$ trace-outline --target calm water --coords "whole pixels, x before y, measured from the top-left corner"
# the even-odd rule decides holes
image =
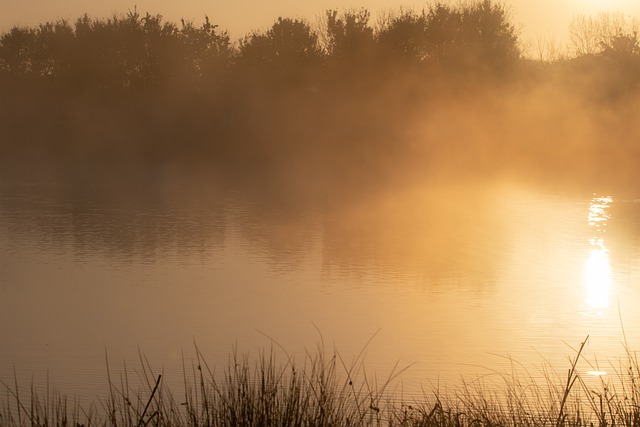
[[[46,181],[2,181],[0,193],[0,379],[12,385],[15,372],[21,382],[51,386],[67,394],[92,401],[107,389],[106,354],[114,376],[126,369],[131,377],[138,375],[140,353],[181,392],[182,358],[191,363],[195,341],[211,366],[225,367],[234,346],[253,355],[275,342],[297,356],[314,350],[322,340],[328,352],[335,347],[347,362],[368,344],[364,368],[384,380],[395,364],[411,367],[396,382],[406,395],[437,384],[447,385],[509,367],[509,357],[529,368],[534,377],[546,361],[564,373],[575,350],[588,334],[587,356],[599,362],[598,370],[610,373],[623,352],[621,318],[631,349],[640,349],[640,202],[611,193],[560,195],[505,184],[474,188],[416,186],[357,197],[337,197],[330,202],[281,197],[257,197],[207,186],[157,182],[149,186],[130,187],[107,182],[74,184]],[[595,368],[582,364],[584,372]]]

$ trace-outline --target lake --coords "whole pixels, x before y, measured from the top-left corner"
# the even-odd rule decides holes
[[[317,198],[263,190],[247,191],[201,180],[177,180],[167,176],[130,185],[117,180],[5,179],[0,182],[0,379],[11,386],[16,378],[23,386],[49,387],[84,402],[99,399],[108,390],[107,364],[113,379],[125,372],[133,379],[141,373],[141,357],[180,394],[183,363],[191,367],[197,345],[211,367],[222,373],[234,349],[252,356],[272,347],[303,360],[305,351],[312,353],[321,345],[328,354],[336,350],[347,363],[365,350],[364,368],[381,383],[396,369],[407,369],[394,382],[394,393],[411,396],[478,378],[490,378],[515,366],[526,368],[531,377],[543,376],[548,363],[563,379],[580,343],[590,336],[584,353],[593,364],[579,363],[582,373],[596,371],[614,375],[625,352],[623,326],[630,349],[640,349],[640,201],[611,189],[605,193],[553,191],[505,182],[465,184],[419,183],[374,191]]]

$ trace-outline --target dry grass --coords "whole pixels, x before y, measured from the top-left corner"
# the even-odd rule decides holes
[[[512,360],[511,372],[491,372],[446,393],[437,388],[424,392],[420,399],[405,400],[396,395],[391,387],[396,378],[406,370],[396,367],[381,383],[364,370],[365,349],[348,364],[336,350],[328,352],[321,343],[313,353],[307,352],[300,364],[287,352],[279,359],[274,349],[261,351],[256,359],[232,350],[227,367],[219,375],[207,362],[196,345],[194,361],[183,363],[184,395],[174,395],[163,383],[163,376],[152,371],[147,360],[141,354],[138,375],[142,386],[134,393],[126,368],[116,384],[107,368],[109,388],[106,400],[82,409],[77,402],[69,403],[65,397],[50,392],[48,384],[43,398],[32,385],[29,397],[20,394],[18,384],[5,384],[6,398],[0,406],[0,426],[114,426],[131,427],[154,426],[384,426],[467,427],[483,426],[508,427],[640,427],[640,371],[636,354],[625,346],[626,358],[613,367],[614,374],[599,378],[596,386],[589,385],[577,365],[599,371],[597,363],[587,360],[582,353],[586,340],[577,349],[564,376],[545,363],[539,370],[545,380],[536,381],[526,368]]]

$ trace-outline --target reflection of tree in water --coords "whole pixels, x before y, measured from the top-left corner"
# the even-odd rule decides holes
[[[27,236],[39,245],[53,249],[71,246],[77,255],[90,257],[99,254],[125,262],[156,262],[162,259],[196,255],[205,258],[211,251],[222,250],[229,241],[236,241],[248,255],[267,262],[273,270],[286,272],[320,262],[325,273],[341,275],[367,271],[383,274],[426,277],[430,280],[470,274],[490,279],[506,235],[501,233],[494,196],[480,195],[466,189],[430,189],[369,192],[362,194],[343,194],[341,199],[323,202],[297,199],[285,193],[279,196],[262,194],[262,198],[247,192],[211,191],[196,183],[181,182],[172,184],[160,181],[136,186],[87,182],[83,184],[6,184],[1,187],[3,228],[12,236]]]
[[[250,256],[254,256],[264,261],[276,272],[288,272],[303,265],[312,256],[318,241],[318,236],[321,231],[318,227],[318,214],[317,205],[310,204],[306,201],[298,203],[284,195],[268,197],[236,193],[229,201],[227,208],[228,227],[233,229],[233,234],[239,239],[240,243]],[[226,231],[231,234],[230,230]]]
[[[37,245],[49,246],[54,251],[69,244],[79,256],[91,256],[102,253],[109,257],[127,262],[135,260],[152,263],[164,255],[181,254],[185,255],[204,254],[223,244],[225,219],[223,207],[213,198],[187,196],[185,188],[162,188],[158,185],[137,187],[116,185],[112,186],[87,182],[83,184],[49,184],[45,183],[23,184],[6,183],[1,189],[3,226],[7,233],[32,237]]]
[[[425,279],[429,282],[447,279],[455,281],[464,277],[474,276],[472,283],[490,282],[500,264],[505,243],[508,239],[507,231],[501,221],[497,194],[490,194],[486,188],[477,192],[471,188],[448,187],[439,189],[424,189],[382,195],[377,198],[342,209],[330,214],[325,222],[323,245],[323,266],[329,274],[350,274],[354,272],[374,272],[384,275]]]

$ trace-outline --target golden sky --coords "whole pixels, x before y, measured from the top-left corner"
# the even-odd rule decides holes
[[[311,20],[328,9],[358,8],[364,6],[374,14],[386,10],[397,10],[401,7],[422,8],[427,2],[418,0],[242,0],[111,0],[106,2],[95,0],[0,0],[0,31],[5,32],[14,25],[32,25],[61,18],[73,20],[85,12],[94,17],[107,17],[116,12],[125,12],[137,6],[138,11],[164,15],[167,20],[178,21],[181,17],[199,24],[207,14],[213,22],[230,31],[232,38],[239,38],[250,30],[267,28],[278,16],[304,18]],[[514,22],[521,31],[523,41],[551,37],[561,40],[566,37],[568,25],[574,15],[592,15],[599,11],[618,12],[640,19],[640,0],[504,0],[505,4],[511,7]]]

